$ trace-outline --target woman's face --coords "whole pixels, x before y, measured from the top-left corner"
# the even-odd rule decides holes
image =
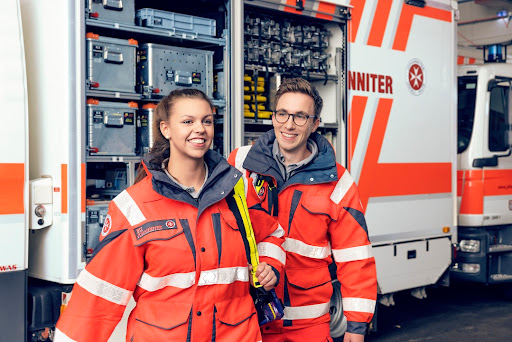
[[[202,99],[188,98],[179,99],[173,104],[172,111],[167,122],[161,122],[160,127],[162,133],[165,137],[169,137],[171,153],[171,158],[175,160],[178,159],[202,159],[209,148],[212,142],[214,134],[214,120],[212,111],[208,103]]]

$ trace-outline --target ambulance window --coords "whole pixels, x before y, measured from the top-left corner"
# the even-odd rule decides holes
[[[489,119],[489,150],[495,152],[506,151],[509,147],[508,136],[509,120],[508,110],[509,112],[509,104],[510,84],[507,82],[500,82],[500,84],[491,89],[490,94]]]
[[[471,138],[473,127],[475,107],[476,95],[477,76],[463,76],[458,78],[458,153],[464,152],[468,146]]]

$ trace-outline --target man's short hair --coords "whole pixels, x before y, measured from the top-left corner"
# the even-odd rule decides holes
[[[319,94],[318,89],[309,82],[302,78],[298,77],[296,78],[287,78],[283,80],[276,93],[274,102],[276,106],[281,96],[286,93],[293,92],[302,93],[308,95],[312,97],[314,101],[314,112],[315,117],[319,118],[323,107],[323,101]]]

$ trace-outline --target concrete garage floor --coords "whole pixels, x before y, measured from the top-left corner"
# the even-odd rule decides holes
[[[476,284],[453,284],[448,288],[443,287],[427,289],[427,299],[418,300],[406,293],[395,296],[396,305],[392,307],[384,307],[379,305],[378,332],[373,333],[366,337],[365,341],[369,342],[406,341],[454,341],[458,342],[475,341],[512,341],[512,300],[506,298],[501,287]]]

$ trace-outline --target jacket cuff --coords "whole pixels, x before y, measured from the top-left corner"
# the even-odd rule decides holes
[[[366,333],[368,323],[364,322],[358,322],[348,321],[347,324],[347,332],[355,334],[365,335]]]
[[[277,279],[275,284],[274,287],[277,287],[279,283],[280,277],[280,272],[278,271],[277,270],[274,266],[270,265],[273,270],[275,274]]]

